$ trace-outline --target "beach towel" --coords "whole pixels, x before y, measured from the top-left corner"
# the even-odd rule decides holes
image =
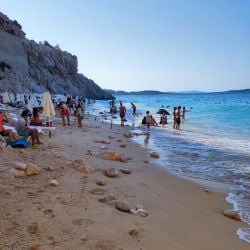
[[[27,148],[29,146],[28,141],[24,138],[20,139],[15,141],[13,141],[10,143],[11,147],[16,148]]]

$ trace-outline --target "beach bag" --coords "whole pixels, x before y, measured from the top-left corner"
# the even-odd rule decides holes
[[[30,145],[28,145],[28,141],[24,138],[11,142],[11,145],[10,143],[11,147],[16,148],[26,148]]]

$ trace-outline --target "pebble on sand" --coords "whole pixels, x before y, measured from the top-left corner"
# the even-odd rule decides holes
[[[49,181],[49,185],[52,186],[58,186],[59,183],[58,182],[56,179],[53,179]]]
[[[107,169],[103,171],[104,175],[108,177],[114,178],[118,176],[118,170],[115,168],[109,168],[111,169]]]
[[[133,172],[129,169],[121,169],[121,172],[125,174],[131,174]]]
[[[115,203],[115,207],[119,210],[125,212],[129,212],[130,208],[129,203],[124,201],[116,201]]]
[[[127,163],[128,161],[128,159],[124,157],[121,153],[117,152],[108,152],[106,153],[104,158],[107,160],[113,160],[122,162]]]
[[[32,163],[28,163],[27,165],[26,174],[29,176],[33,175],[37,175],[38,174],[40,169],[39,168],[38,166]]]
[[[149,155],[153,158],[160,158],[160,154],[156,152],[153,152]]]
[[[96,180],[96,184],[100,186],[104,186],[106,184],[105,180],[101,179],[102,178],[97,178]]]
[[[25,163],[20,162],[16,161],[18,162],[14,162],[15,169],[22,170],[26,170],[27,168],[27,164]]]

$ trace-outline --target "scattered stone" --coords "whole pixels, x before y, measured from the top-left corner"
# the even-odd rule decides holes
[[[87,151],[86,155],[93,156],[93,154],[92,150],[87,150]]]
[[[107,140],[100,140],[102,141],[96,140],[95,143],[100,143],[107,144],[111,144],[111,141]]]
[[[118,139],[117,142],[122,142],[122,140]]]
[[[115,203],[115,207],[119,210],[125,212],[129,212],[130,208],[129,203],[124,201],[116,201]]]
[[[38,244],[32,246],[31,247],[30,245],[29,250],[39,250],[40,249],[40,245]]]
[[[22,177],[26,176],[26,172],[23,170],[14,169],[13,172],[14,170],[14,177],[18,177],[16,178],[21,177]]]
[[[100,198],[97,200],[104,203],[109,202],[111,202],[115,200],[116,200],[117,197],[115,195],[111,194],[108,195]]]
[[[160,154],[156,152],[153,152],[149,155],[153,158],[160,158]]]
[[[111,136],[109,136],[109,139],[115,139],[115,137]]]
[[[91,192],[93,194],[98,195],[102,195],[106,193],[106,191],[102,189],[98,189],[100,188],[96,189],[92,189]]]
[[[27,165],[26,174],[29,176],[33,175],[37,175],[39,172],[39,167],[36,165],[32,163],[28,163]]]
[[[240,214],[236,211],[231,210],[227,209],[228,210],[224,210],[223,213],[224,215],[230,218],[238,221],[242,221],[241,218]]]
[[[114,168],[109,168],[111,169],[104,170],[103,172],[105,176],[109,177],[114,178],[118,176],[118,170]]]
[[[53,180],[50,180],[48,184],[51,186],[58,186],[59,183],[58,182],[56,179],[51,179]]]
[[[37,223],[35,223],[29,226],[28,227],[27,229],[30,234],[37,234],[38,230],[38,226]]]
[[[3,179],[5,179],[7,181],[13,181],[15,178],[14,169],[11,169],[6,172],[5,173],[3,177]]]
[[[80,169],[81,172],[85,174],[91,174],[95,172],[95,169],[93,167],[89,166],[82,166]]]
[[[135,209],[130,209],[129,212],[135,215],[139,214],[138,213]]]
[[[15,169],[22,170],[26,170],[27,168],[27,164],[26,163],[18,162],[14,162],[15,168]]]
[[[142,161],[145,163],[149,163],[149,161],[147,160]]]
[[[124,163],[128,162],[128,159],[124,157],[121,153],[117,152],[108,152],[106,153],[104,158],[107,160],[113,160],[122,162],[126,162]]]
[[[149,215],[148,211],[147,211],[143,209],[138,209],[137,211],[138,215],[140,215],[142,217],[147,217]]]
[[[140,204],[136,204],[136,207],[135,205],[136,210],[143,209],[145,209],[142,207],[144,206]]]
[[[121,169],[121,172],[125,174],[131,174],[133,172],[129,169]]]
[[[19,149],[19,151],[21,154],[25,154],[27,152],[23,149]]]
[[[124,134],[124,137],[129,138],[133,138],[133,134],[131,133],[127,133],[129,134]]]
[[[136,229],[132,229],[129,231],[129,235],[134,237],[138,237],[139,235],[139,231]]]
[[[44,170],[50,171],[54,171],[54,168],[50,166],[48,166],[44,168],[46,169]]]
[[[101,179],[102,178],[97,178],[96,180],[96,184],[100,186],[104,186],[106,184],[105,180]]]
[[[121,144],[120,147],[122,148],[126,148],[128,146],[125,144]]]
[[[81,235],[83,236],[79,239],[82,241],[87,241],[88,239],[87,235]]]
[[[202,189],[205,190],[203,191],[210,194],[213,193],[212,191],[206,188]]]

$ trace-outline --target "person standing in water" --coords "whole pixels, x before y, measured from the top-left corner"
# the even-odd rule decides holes
[[[134,103],[132,102],[131,101],[131,105],[132,111],[134,113],[132,113],[134,117],[136,114],[136,107]]]
[[[175,112],[176,127],[175,127],[178,131],[180,129],[181,119],[181,106],[178,106],[178,107]]]
[[[120,103],[120,114],[121,122],[121,126],[124,126],[124,122],[126,113],[126,108],[122,103],[121,101]]]
[[[173,114],[172,112],[173,116],[173,129],[176,129],[176,113],[177,107],[174,107],[173,110]]]

